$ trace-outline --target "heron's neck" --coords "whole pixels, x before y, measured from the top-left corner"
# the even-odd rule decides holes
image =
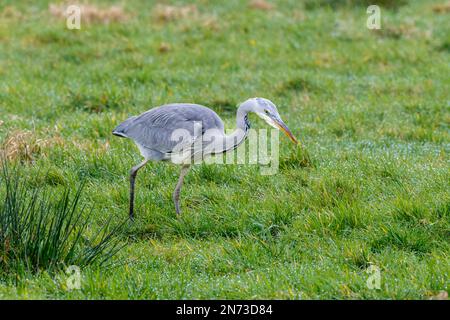
[[[242,105],[237,109],[236,120],[236,125],[237,127],[231,134],[226,136],[226,145],[224,148],[223,152],[227,152],[236,148],[245,140],[248,134],[250,127],[250,123],[248,119],[248,113],[252,111],[248,106]]]
[[[250,128],[250,124],[248,120],[248,113],[253,111],[253,107],[249,103],[245,103],[240,105],[237,111],[236,117],[236,121],[237,127],[231,134],[227,135],[223,135],[221,139],[214,139],[214,142],[207,146],[208,151],[203,150],[204,153],[209,154],[220,154],[229,151],[233,150],[239,146],[247,138],[248,132]]]
[[[248,113],[252,111],[242,106],[238,108],[236,118],[236,123],[237,127],[236,131],[242,131],[246,133],[247,133],[250,128],[250,123],[248,120]]]

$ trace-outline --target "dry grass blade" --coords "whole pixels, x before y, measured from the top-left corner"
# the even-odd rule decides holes
[[[159,52],[161,53],[165,53],[170,51],[171,49],[171,45],[167,43],[163,42],[164,43],[161,43],[158,49]]]
[[[432,8],[434,12],[442,14],[449,13],[450,11],[450,2],[448,2],[448,3],[436,5]]]
[[[5,6],[1,12],[0,10],[0,18],[5,19],[19,19],[23,18],[23,14],[16,8],[13,6]]]
[[[0,149],[0,155],[10,161],[33,162],[37,155],[45,155],[45,150],[51,146],[59,145],[63,144],[62,139],[58,137],[46,139],[42,139],[37,137],[34,132],[25,130],[17,130],[10,133],[1,144]]]
[[[198,10],[195,5],[179,6],[163,5],[159,4],[155,7],[153,12],[157,20],[165,22],[192,17],[198,17]]]
[[[80,7],[81,13],[81,21],[85,23],[102,23],[106,24],[114,22],[121,22],[126,21],[129,17],[125,12],[121,6],[115,5],[108,7],[103,8],[95,5],[89,4],[75,4]],[[49,4],[49,11],[52,16],[63,19],[67,19],[67,14],[66,12],[68,5],[63,5]]]
[[[249,6],[250,8],[258,10],[269,11],[274,9],[274,5],[264,0],[252,0],[251,2],[250,0]]]
[[[431,300],[448,300],[448,295],[447,291],[441,290],[443,291],[440,291],[436,294],[429,298]]]

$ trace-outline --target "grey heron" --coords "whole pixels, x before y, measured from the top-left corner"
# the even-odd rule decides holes
[[[129,218],[134,219],[134,197],[135,181],[138,170],[144,166],[148,161],[170,161],[174,163],[182,163],[181,172],[173,194],[176,213],[180,214],[179,198],[183,180],[189,169],[192,159],[209,155],[224,153],[234,149],[246,139],[250,126],[247,114],[254,112],[272,126],[284,132],[295,144],[299,143],[290,130],[282,120],[275,105],[270,100],[262,98],[251,98],[240,104],[237,110],[236,121],[237,128],[233,133],[226,135],[224,129],[224,124],[220,117],[212,110],[202,105],[182,103],[169,104],[153,108],[137,116],[132,116],[117,126],[112,133],[117,136],[132,139],[138,147],[144,160],[132,168],[130,172],[130,187]],[[177,130],[188,134],[189,138],[179,140],[174,134]],[[199,148],[193,147],[197,141],[201,141]],[[200,128],[196,130],[195,124],[200,124]],[[206,139],[207,133],[213,137]],[[186,149],[190,152],[185,153]]]

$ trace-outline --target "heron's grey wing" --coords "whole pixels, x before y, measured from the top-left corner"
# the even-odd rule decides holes
[[[180,148],[180,140],[174,139],[174,130],[186,130],[190,135],[193,140],[183,141],[183,143],[190,145],[201,135],[207,130],[212,129],[217,129],[223,132],[224,128],[223,122],[217,114],[210,109],[200,105],[192,104],[171,104],[154,108],[144,113],[139,116],[130,118],[118,126],[114,131],[116,133],[132,139],[141,145],[149,149],[164,153],[169,153],[173,151],[176,146]],[[194,123],[201,123],[201,130],[194,129]]]

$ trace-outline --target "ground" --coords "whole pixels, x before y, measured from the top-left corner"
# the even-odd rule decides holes
[[[83,269],[80,290],[67,290],[64,272],[29,274],[13,281],[0,280],[0,298],[115,299],[263,298],[294,299],[427,299],[449,289],[449,214],[450,209],[449,130],[450,116],[449,83],[449,5],[443,1],[381,1],[381,31],[366,28],[366,1],[196,1],[163,2],[138,0],[129,2],[89,1],[89,17],[81,22],[81,30],[67,30],[59,2],[5,0],[0,5],[0,141],[10,161],[18,164],[29,177],[30,188],[44,185],[56,193],[65,188],[75,189],[82,179],[86,184],[81,201],[91,208],[93,230],[112,217],[117,224],[128,216],[128,170],[142,160],[133,142],[110,135],[113,128],[129,116],[168,102],[192,102],[209,106],[221,116],[229,129],[234,127],[236,105],[250,97],[261,96],[276,102],[279,112],[310,155],[310,160],[285,137],[280,137],[280,169],[276,175],[261,175],[257,165],[197,166],[187,175],[182,195],[182,216],[176,217],[171,197],[180,167],[164,163],[151,163],[137,175],[136,218],[119,236],[124,248],[113,258],[117,265],[113,268],[88,267]],[[268,128],[257,116],[250,116],[253,128]],[[371,286],[372,281],[379,271],[380,287]]]

